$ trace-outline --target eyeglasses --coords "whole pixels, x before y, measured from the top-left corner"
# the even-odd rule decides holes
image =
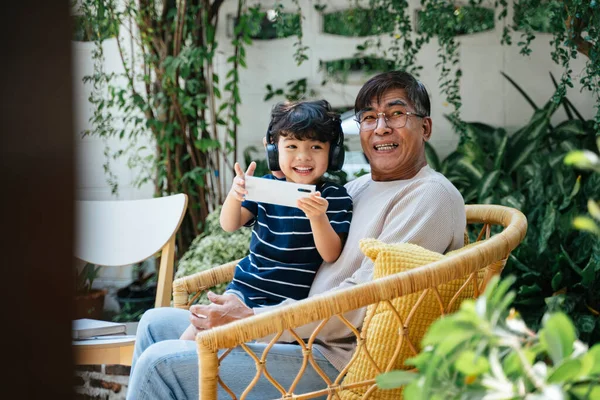
[[[359,114],[355,120],[358,123],[360,131],[367,131],[376,129],[377,127],[380,116],[383,116],[387,127],[392,128],[401,128],[405,126],[407,122],[409,116],[415,116],[420,118],[424,118],[427,116],[412,112],[393,111],[390,116],[386,116],[386,114],[382,112],[375,115],[369,114],[365,116]]]

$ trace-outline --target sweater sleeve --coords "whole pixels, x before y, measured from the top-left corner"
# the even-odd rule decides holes
[[[386,243],[411,243],[442,254],[451,249],[461,247],[464,232],[466,225],[466,218],[464,212],[464,202],[461,196],[451,192],[440,182],[429,181],[424,184],[417,185],[404,196],[394,205],[385,219],[384,227],[378,239]]]

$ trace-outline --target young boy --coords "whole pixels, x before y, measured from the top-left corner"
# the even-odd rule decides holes
[[[250,254],[238,263],[232,281],[224,292],[238,296],[250,308],[277,304],[287,299],[301,299],[307,297],[312,282],[320,265],[324,261],[333,262],[339,257],[348,232],[352,215],[352,201],[344,187],[323,180],[323,174],[328,170],[339,170],[343,163],[343,136],[340,119],[326,100],[280,103],[274,107],[267,133],[267,154],[270,170],[284,173],[283,179],[268,174],[262,178],[306,184],[315,184],[318,190],[309,197],[298,200],[297,208],[243,200],[246,193],[244,175],[239,165],[235,165],[236,176],[221,211],[220,224],[225,231],[232,232],[243,226],[253,226]],[[180,338],[193,339],[196,332],[191,325]],[[252,176],[256,165],[253,161],[245,173]]]

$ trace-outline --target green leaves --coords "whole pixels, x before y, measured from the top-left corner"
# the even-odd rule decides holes
[[[418,376],[415,372],[404,371],[400,370],[395,370],[382,374],[378,375],[376,378],[376,382],[379,387],[383,389],[395,389],[410,383],[414,381]]]
[[[484,175],[479,185],[478,190],[478,198],[483,199],[487,197],[493,190],[498,180],[502,173],[503,172],[499,170],[495,170]]]
[[[547,247],[550,237],[555,231],[555,227],[557,215],[554,204],[552,203],[547,204],[545,212],[541,222],[541,226],[540,233],[538,237],[538,245],[537,250],[538,254],[543,253]]]
[[[575,329],[570,319],[564,313],[557,313],[548,317],[543,323],[543,330],[540,331],[540,342],[545,348],[554,364],[558,364],[562,362],[564,358],[568,357],[573,351],[573,343],[576,338]]]
[[[418,373],[395,371],[381,375],[375,380],[381,389],[404,387],[403,396],[407,399],[444,399],[517,398],[546,399],[562,393],[563,398],[584,398],[591,393],[596,393],[600,384],[600,344],[589,349],[577,339],[573,324],[566,314],[560,312],[547,315],[544,319],[544,326],[537,334],[529,329],[514,310],[508,311],[514,298],[510,288],[515,280],[514,276],[501,281],[495,277],[488,285],[484,294],[475,301],[465,300],[457,312],[435,321],[428,330],[421,344],[423,350],[416,356],[406,361],[404,365],[417,367]]]
[[[475,376],[480,375],[489,371],[490,365],[486,357],[480,354],[476,354],[473,350],[468,350],[461,353],[458,357],[455,362],[455,369],[465,375],[471,376]]]

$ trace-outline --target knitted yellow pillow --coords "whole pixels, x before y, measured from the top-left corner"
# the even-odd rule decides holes
[[[362,337],[366,339],[365,345],[357,348],[358,353],[342,382],[343,386],[377,377],[378,373],[370,359],[374,361],[383,373],[393,359],[399,341],[403,340],[399,353],[391,369],[407,369],[403,362],[420,351],[420,343],[426,331],[433,321],[440,317],[441,313],[439,302],[433,290],[426,295],[414,314],[409,318],[409,313],[422,294],[422,291],[408,295],[391,300],[405,327],[403,330],[395,314],[385,302],[368,306],[363,325]],[[361,252],[374,261],[373,279],[376,279],[422,266],[443,259],[443,255],[409,243],[387,244],[374,239],[362,239],[360,243]],[[462,287],[468,276],[439,286],[438,290],[445,309],[454,295]],[[391,390],[376,389],[368,399],[375,400],[397,400],[402,398],[401,389]],[[340,397],[344,400],[359,400],[369,388],[364,386],[340,391]],[[462,300],[473,296],[473,285],[468,285],[461,293],[451,308],[451,312],[457,310]],[[364,350],[368,350],[369,357]]]

